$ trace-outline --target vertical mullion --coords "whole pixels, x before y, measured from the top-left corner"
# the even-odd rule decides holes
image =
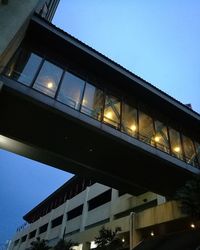
[[[198,153],[194,140],[192,140],[195,154],[196,161],[197,163],[197,167],[200,168],[200,161],[198,159]]]
[[[82,93],[80,100],[80,104],[79,102],[80,106],[79,104],[79,109],[78,109],[80,113],[82,105],[85,91],[88,78],[87,76],[85,82],[84,80],[84,85]]]
[[[103,97],[104,101],[103,99],[103,104],[102,113],[100,121],[103,122],[104,114],[105,105],[106,99],[106,91],[107,90],[103,89],[104,96]]]
[[[172,155],[171,141],[169,130],[169,126],[167,124],[166,126],[167,130],[167,134],[169,143],[169,154]]]
[[[122,110],[123,96],[120,100],[119,98],[120,102],[120,113],[119,120],[120,118],[119,125],[119,130],[122,131]]]
[[[61,75],[60,80],[58,84],[58,86],[55,94],[54,99],[57,99],[58,94],[60,90],[60,88],[62,84],[63,79],[66,71],[63,69],[63,71]]]
[[[154,132],[153,139],[154,147],[157,148],[157,144],[155,140],[156,132],[155,120],[153,116],[152,115],[153,129],[153,134]]]
[[[183,159],[187,164],[187,159],[185,153],[185,151],[183,143],[182,132],[179,132],[180,136],[180,140],[182,149],[182,153]]]
[[[139,141],[140,136],[139,138],[139,103],[137,99],[136,110],[138,111],[136,112],[137,118],[136,116],[137,125],[136,123],[137,129],[137,136],[136,137]]]

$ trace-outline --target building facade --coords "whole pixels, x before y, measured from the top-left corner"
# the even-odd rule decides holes
[[[183,214],[180,210],[180,205],[174,201],[166,201],[165,197],[149,192],[134,196],[98,183],[78,176],[75,176],[67,182],[52,194],[30,211],[23,217],[27,224],[19,228],[10,245],[9,250],[23,250],[31,248],[31,242],[35,241],[38,237],[41,239],[45,239],[50,247],[54,247],[60,239],[71,240],[78,244],[73,248],[76,250],[87,250],[96,248],[94,241],[102,226],[114,230],[118,227],[122,228],[117,236],[123,241],[125,249],[136,249],[149,250],[156,249],[157,244],[162,249],[196,249],[194,248],[186,248],[200,245],[200,239],[199,222]]]
[[[176,190],[187,180],[200,173],[200,116],[191,109],[156,88],[152,85],[47,21],[51,18],[59,1],[41,1],[39,10],[33,13],[40,1],[26,1],[33,4],[29,10],[22,15],[17,27],[9,37],[5,36],[6,46],[2,47],[0,86],[0,147],[10,151],[70,172],[84,176],[95,181],[92,182],[78,177],[72,179],[23,217],[29,223],[23,229],[18,231],[11,245],[11,249],[28,249],[31,242],[38,237],[48,240],[49,244],[53,246],[61,238],[70,239],[79,242],[78,250],[94,248],[93,241],[102,225],[113,229],[119,225],[122,229],[120,236],[131,248],[150,236],[162,236],[169,233],[188,229],[192,222],[180,212],[179,207],[176,202],[170,201]]]
[[[161,204],[165,203],[165,198],[150,192],[135,196],[121,192],[101,184],[76,176],[71,179],[60,188],[25,215],[24,218],[28,224],[25,225],[18,229],[16,234],[12,241],[10,249],[14,250],[18,249],[22,250],[30,248],[30,243],[38,237],[47,240],[49,246],[53,246],[61,239],[72,240],[80,244],[75,248],[79,250],[95,248],[94,239],[98,234],[99,230],[103,225],[114,230],[117,227],[122,227],[119,236],[129,247],[130,225],[130,213],[133,212],[138,213]]]

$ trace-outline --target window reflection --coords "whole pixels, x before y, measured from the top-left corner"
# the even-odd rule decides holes
[[[87,83],[86,85],[84,94],[82,102],[81,112],[82,112],[98,120],[101,120],[103,107],[104,97],[103,91],[90,84]]]
[[[116,97],[110,96],[107,95],[105,101],[104,116],[103,121],[117,128],[119,128],[120,124],[120,101]]]
[[[155,145],[154,138],[154,132],[153,119],[148,115],[140,111],[139,114],[139,136],[140,140],[141,140],[154,146]]]
[[[63,103],[75,109],[79,109],[80,105],[80,101],[82,96],[84,85],[85,84],[84,80],[83,80],[76,76],[68,72],[66,72],[62,81],[60,89],[58,94],[57,99]]]
[[[137,119],[137,109],[125,103],[123,103],[122,106],[122,126],[121,124],[122,131],[132,136],[136,137],[137,135],[138,128]]]
[[[35,54],[29,51],[22,49],[16,54],[9,64],[5,73],[8,76],[28,86],[30,86],[42,60],[42,58]]]
[[[169,142],[168,138],[167,127],[161,122],[156,120],[155,123],[155,133],[154,140],[156,144],[156,147],[163,151],[167,152],[168,154],[169,152]]]
[[[63,70],[57,66],[47,61],[45,61],[35,81],[33,88],[38,90],[49,96],[54,97],[62,74]]]
[[[177,157],[178,158],[183,159],[182,150],[181,142],[180,137],[180,133],[177,131],[171,128],[170,127],[169,132],[170,139],[171,149],[172,155]]]
[[[182,134],[183,145],[185,158],[186,162],[192,165],[196,165],[196,154],[193,142],[190,138],[183,135]]]

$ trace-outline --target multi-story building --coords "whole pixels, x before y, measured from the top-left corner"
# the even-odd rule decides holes
[[[173,201],[166,202],[164,197],[151,192],[148,192],[135,196],[122,192],[116,190],[109,187],[81,177],[75,176],[67,182],[29,212],[23,217],[27,224],[18,229],[16,234],[9,249],[12,250],[22,250],[30,248],[31,244],[37,237],[47,240],[47,244],[52,247],[61,239],[70,240],[78,243],[75,249],[80,250],[86,250],[95,248],[94,240],[102,226],[115,230],[115,228],[120,227],[119,237],[124,243],[127,248],[131,240],[131,248],[138,245],[142,244],[152,238],[158,240],[165,236],[168,240],[164,240],[165,244],[174,245],[170,241],[169,235],[175,235],[178,243],[182,242],[183,235],[186,234],[186,238],[187,244],[191,244],[191,239],[190,232],[193,232],[192,241],[194,244],[198,237],[194,233],[193,227],[197,226],[191,219],[182,214],[177,204]],[[181,232],[181,236],[176,234]],[[176,249],[170,247],[167,249]]]
[[[31,240],[38,235],[43,236],[50,240],[63,236],[67,237],[68,232],[74,240],[77,235],[77,240],[85,247],[86,241],[92,241],[92,233],[96,223],[111,223],[112,227],[117,226],[121,219],[122,233],[128,232],[128,220],[135,226],[130,228],[130,245],[135,244],[148,235],[150,230],[155,226],[155,232],[161,234],[187,227],[189,219],[183,218],[174,202],[169,202],[147,209],[136,216],[129,217],[130,212],[138,207],[160,202],[161,196],[154,195],[157,193],[169,199],[180,186],[188,179],[200,173],[200,117],[198,113],[159,90],[152,85],[52,24],[38,14],[32,14],[29,18],[18,41],[1,60],[0,93],[0,146],[5,149],[67,171],[88,177],[107,186],[94,183],[91,187],[81,189],[77,186],[76,196],[61,196],[52,203],[48,204],[49,200],[65,188],[60,189],[24,217],[31,225],[23,233],[19,233],[15,241],[15,247],[28,247]],[[115,189],[122,190],[134,196],[125,195],[118,197],[118,193]],[[105,204],[97,203],[107,198]],[[176,225],[175,220],[179,218],[181,222]],[[154,192],[146,195],[147,190]],[[66,189],[71,184],[67,182]],[[78,235],[76,230],[81,230]]]

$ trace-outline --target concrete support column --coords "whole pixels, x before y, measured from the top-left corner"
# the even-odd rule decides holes
[[[69,205],[69,201],[68,199],[65,203],[63,216],[63,220],[62,223],[59,237],[60,239],[64,238],[65,231],[67,224],[67,212]]]
[[[110,213],[110,222],[114,220],[114,209],[116,205],[116,201],[118,198],[118,190],[114,189],[112,189],[111,194],[111,198]]]
[[[54,209],[52,209],[50,213],[50,216],[49,217],[47,231],[45,236],[45,240],[48,240],[50,231],[51,229],[51,221],[54,213]]]
[[[35,238],[39,237],[39,229],[41,222],[41,216],[37,222],[36,233]]]
[[[83,207],[82,218],[80,227],[80,231],[84,231],[85,227],[86,219],[87,219],[88,209],[88,196],[90,188],[91,187],[87,187],[85,191],[86,193],[85,192],[85,197]]]
[[[31,230],[31,225],[30,223],[27,231],[27,236],[25,244],[25,248],[24,249],[28,248],[29,238],[29,234]]]
[[[130,230],[130,250],[131,250],[138,245],[141,240],[141,233],[140,231],[135,229],[135,221],[136,213],[132,212],[131,211],[129,218],[130,218],[129,222]]]

